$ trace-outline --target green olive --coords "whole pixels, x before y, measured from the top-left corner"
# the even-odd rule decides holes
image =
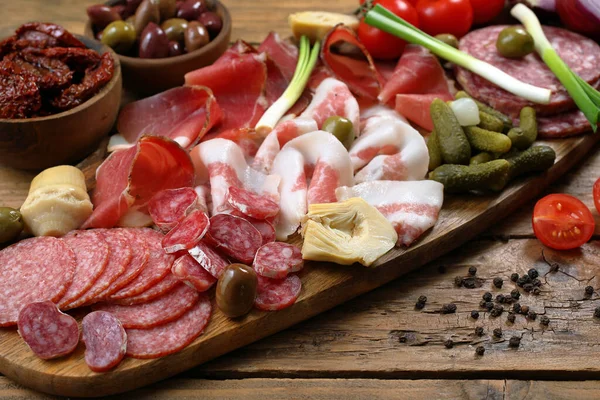
[[[136,34],[134,26],[124,21],[114,21],[105,28],[102,35],[101,42],[111,47],[116,53],[123,54],[129,51],[133,45],[136,39]]]
[[[184,19],[180,18],[172,18],[165,21],[161,24],[161,28],[165,33],[170,41],[174,41],[182,43],[184,39],[184,35],[186,30],[188,26],[188,22]]]
[[[332,133],[348,150],[352,144],[354,140],[354,136],[353,123],[349,119],[339,116],[332,116],[327,119],[323,124],[321,129],[328,132]]]
[[[499,34],[496,43],[496,48],[501,55],[508,58],[521,58],[534,51],[534,41],[531,35],[525,31],[521,26],[512,26],[503,29]]]
[[[257,292],[258,279],[256,274],[252,268],[246,265],[234,263],[226,267],[217,284],[216,293],[216,301],[217,305],[222,312],[229,317],[234,318],[247,314],[252,309]]]
[[[12,208],[6,207],[0,207],[0,243],[4,243],[12,241],[16,239],[22,231],[24,226],[22,217],[21,213],[17,210]]]
[[[435,38],[457,49],[459,48],[459,44],[458,40],[454,35],[450,34],[439,34],[435,36]]]

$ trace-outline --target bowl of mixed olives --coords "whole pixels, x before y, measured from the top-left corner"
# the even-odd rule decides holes
[[[99,40],[113,49],[119,56],[121,62],[124,86],[135,93],[145,95],[157,93],[183,84],[186,73],[211,64],[228,48],[231,31],[231,17],[226,7],[218,0],[110,0],[103,4],[98,4],[88,7],[87,12],[89,19],[85,27],[85,35]]]

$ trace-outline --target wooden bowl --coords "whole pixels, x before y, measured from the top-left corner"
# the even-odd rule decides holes
[[[119,55],[122,67],[124,88],[139,95],[152,95],[184,84],[184,77],[186,73],[211,64],[216,60],[228,49],[232,26],[231,17],[226,7],[220,1],[216,1],[216,13],[222,18],[222,28],[219,34],[207,45],[195,51],[178,56],[158,59],[145,59]],[[83,34],[91,38],[96,38],[90,21],[87,20]],[[104,3],[108,5],[115,5],[119,0],[111,0]]]
[[[88,47],[102,54],[110,52],[114,60],[114,74],[111,80],[93,97],[77,107],[64,112],[44,117],[21,119],[0,119],[0,165],[27,170],[41,170],[55,165],[75,163],[83,159],[97,148],[102,139],[110,132],[118,114],[122,91],[122,82],[120,62],[118,56],[108,47],[95,40],[78,35],[74,35]]]

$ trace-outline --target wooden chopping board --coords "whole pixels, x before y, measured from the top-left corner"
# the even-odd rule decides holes
[[[127,358],[113,371],[106,373],[93,373],[86,365],[83,357],[84,348],[81,343],[72,355],[58,360],[44,361],[35,356],[21,339],[15,329],[0,328],[0,372],[23,385],[44,392],[67,396],[100,396],[127,391],[174,375],[221,355],[277,332],[384,284],[440,256],[466,242],[540,193],[547,185],[561,176],[582,158],[600,139],[600,135],[589,134],[585,136],[542,142],[553,147],[558,155],[555,165],[546,173],[517,180],[499,194],[483,196],[447,196],[436,226],[408,249],[394,249],[379,260],[373,268],[368,269],[361,266],[343,266],[327,263],[309,262],[300,274],[303,287],[299,300],[290,308],[275,312],[265,312],[254,310],[244,318],[235,320],[226,317],[216,308],[205,332],[190,345],[177,354],[154,360],[140,360]],[[0,166],[0,204],[18,207],[24,199],[33,174],[13,170]],[[95,169],[104,156],[104,144],[80,165],[92,187]],[[85,315],[82,309],[76,317]]]

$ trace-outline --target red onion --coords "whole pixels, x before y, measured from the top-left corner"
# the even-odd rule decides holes
[[[600,38],[600,2],[597,0],[556,0],[556,8],[563,24],[570,29],[595,38]]]

